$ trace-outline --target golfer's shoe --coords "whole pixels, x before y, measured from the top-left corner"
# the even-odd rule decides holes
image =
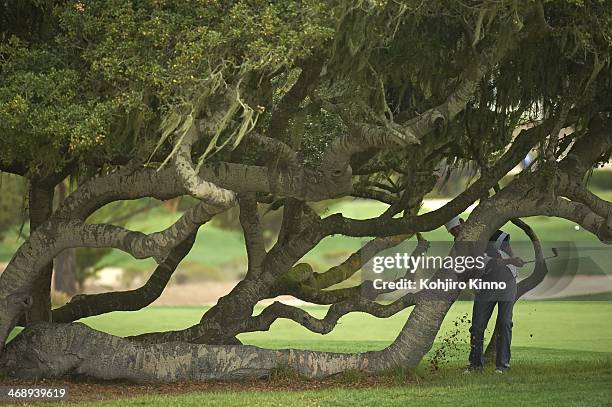
[[[473,366],[469,365],[464,371],[463,374],[471,374],[475,372],[481,372],[483,371],[483,367],[477,366]]]

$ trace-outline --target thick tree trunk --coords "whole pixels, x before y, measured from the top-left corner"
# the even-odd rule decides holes
[[[74,248],[70,248],[63,251],[57,256],[54,262],[54,266],[55,270],[54,275],[54,286],[55,290],[69,295],[73,295],[77,292],[76,269],[76,251]]]
[[[27,313],[26,323],[31,323],[41,321],[50,321],[51,317],[51,302],[50,298],[51,282],[53,270],[53,260],[42,268],[39,275],[35,281],[32,288],[31,293],[33,300],[32,306]],[[39,226],[49,219],[52,213],[53,195],[54,195],[53,188],[39,186],[34,183],[30,186],[29,201],[29,207],[30,227],[31,233]]]
[[[77,289],[76,272],[76,251],[74,248],[70,248],[63,251],[57,256],[54,262],[54,286],[55,290],[70,295],[74,295]],[[62,182],[58,184],[58,201],[60,205],[65,199],[67,195],[67,189],[65,183]]]

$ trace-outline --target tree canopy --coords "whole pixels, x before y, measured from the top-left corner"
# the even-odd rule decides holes
[[[306,149],[313,154],[345,129],[337,116],[393,128],[443,101],[478,57],[502,61],[496,69],[488,72],[465,114],[472,140],[488,151],[468,152],[458,146],[455,156],[484,159],[508,143],[508,132],[526,117],[538,117],[542,111],[559,109],[561,99],[580,98],[587,114],[606,102],[605,93],[597,94],[598,71],[606,67],[610,43],[610,9],[605,1],[412,2],[376,1],[235,2],[207,1],[81,2],[35,1],[4,3],[3,18],[1,111],[4,148],[1,161],[8,166],[20,165],[32,173],[51,173],[74,161],[94,167],[138,157],[144,161],[162,161],[170,154],[172,141],[167,137],[189,119],[217,109],[227,113],[227,120],[217,124],[215,144],[202,147],[201,158],[224,145],[233,147],[258,121],[263,129],[301,71],[316,71],[311,94],[300,99],[300,116],[291,118],[292,131],[272,135],[286,142],[309,144]],[[469,145],[458,137],[453,137],[456,145]],[[465,123],[457,131],[465,134]]]

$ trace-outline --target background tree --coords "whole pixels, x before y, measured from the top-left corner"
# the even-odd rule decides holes
[[[0,338],[2,342],[27,310],[42,309],[54,322],[30,325],[3,350],[2,371],[15,375],[55,376],[68,373],[143,381],[261,377],[282,365],[318,378],[351,369],[375,372],[400,366],[415,367],[431,347],[445,314],[460,293],[424,290],[383,305],[368,282],[346,288],[333,287],[353,276],[372,255],[439,226],[478,201],[457,241],[470,242],[459,251],[480,252],[491,233],[510,219],[538,215],[555,216],[573,220],[605,242],[612,240],[612,205],[591,193],[583,183],[591,168],[610,157],[610,7],[602,1],[500,1],[496,2],[406,1],[205,2],[159,1],[38,2],[2,5],[12,17],[3,28],[0,106],[3,170],[27,175],[33,185],[31,201],[43,203],[31,216],[32,232],[0,276]],[[121,339],[69,322],[106,312],[140,309],[158,298],[181,259],[189,252],[198,227],[237,204],[249,261],[244,279],[203,316],[199,323],[183,331],[152,333]],[[74,247],[121,249],[138,259],[152,257],[159,264],[147,282],[136,290],[81,296],[53,311],[40,299],[47,293],[48,263],[62,251]],[[269,350],[240,345],[236,335],[266,329],[278,318],[290,319],[317,333],[329,333],[344,314],[359,311],[386,318],[408,307],[414,307],[397,339],[383,351],[347,354],[294,350]],[[91,215],[111,202],[149,197],[164,200],[186,195],[197,199],[170,228],[148,235],[108,223],[95,223]],[[480,176],[459,195],[438,210],[418,215],[420,204],[437,180],[436,167],[442,162],[476,163]],[[321,271],[299,261],[325,237],[336,235],[372,238],[365,246],[336,267]],[[378,217],[362,220],[318,213],[312,203],[349,195],[388,203],[388,209]],[[257,302],[283,294],[331,307],[321,320],[301,309],[276,302],[254,317]],[[282,224],[272,248],[263,243],[259,207],[282,208]],[[79,174],[83,180],[52,214],[49,209],[49,188],[68,174]],[[532,148],[539,151],[537,162],[496,193],[492,189]],[[466,278],[449,270],[438,270],[433,279]],[[560,138],[561,128],[573,130]]]
[[[24,213],[26,187],[22,179],[16,176],[4,173],[0,173],[0,185],[2,188],[2,192],[0,195],[0,241],[6,238],[6,235],[12,230],[19,229]]]

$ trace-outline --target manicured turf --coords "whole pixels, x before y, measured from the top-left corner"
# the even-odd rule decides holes
[[[540,364],[526,365],[506,375],[487,373],[476,375],[462,375],[455,370],[428,375],[416,383],[373,388],[328,389],[317,391],[217,392],[195,393],[178,396],[156,396],[140,397],[120,401],[121,406],[161,405],[168,406],[374,406],[488,406],[492,405],[509,406],[609,406],[612,395],[612,364],[608,362],[592,362],[579,364]],[[119,405],[119,402],[91,403],[96,406]],[[418,375],[410,378],[417,379]]]

